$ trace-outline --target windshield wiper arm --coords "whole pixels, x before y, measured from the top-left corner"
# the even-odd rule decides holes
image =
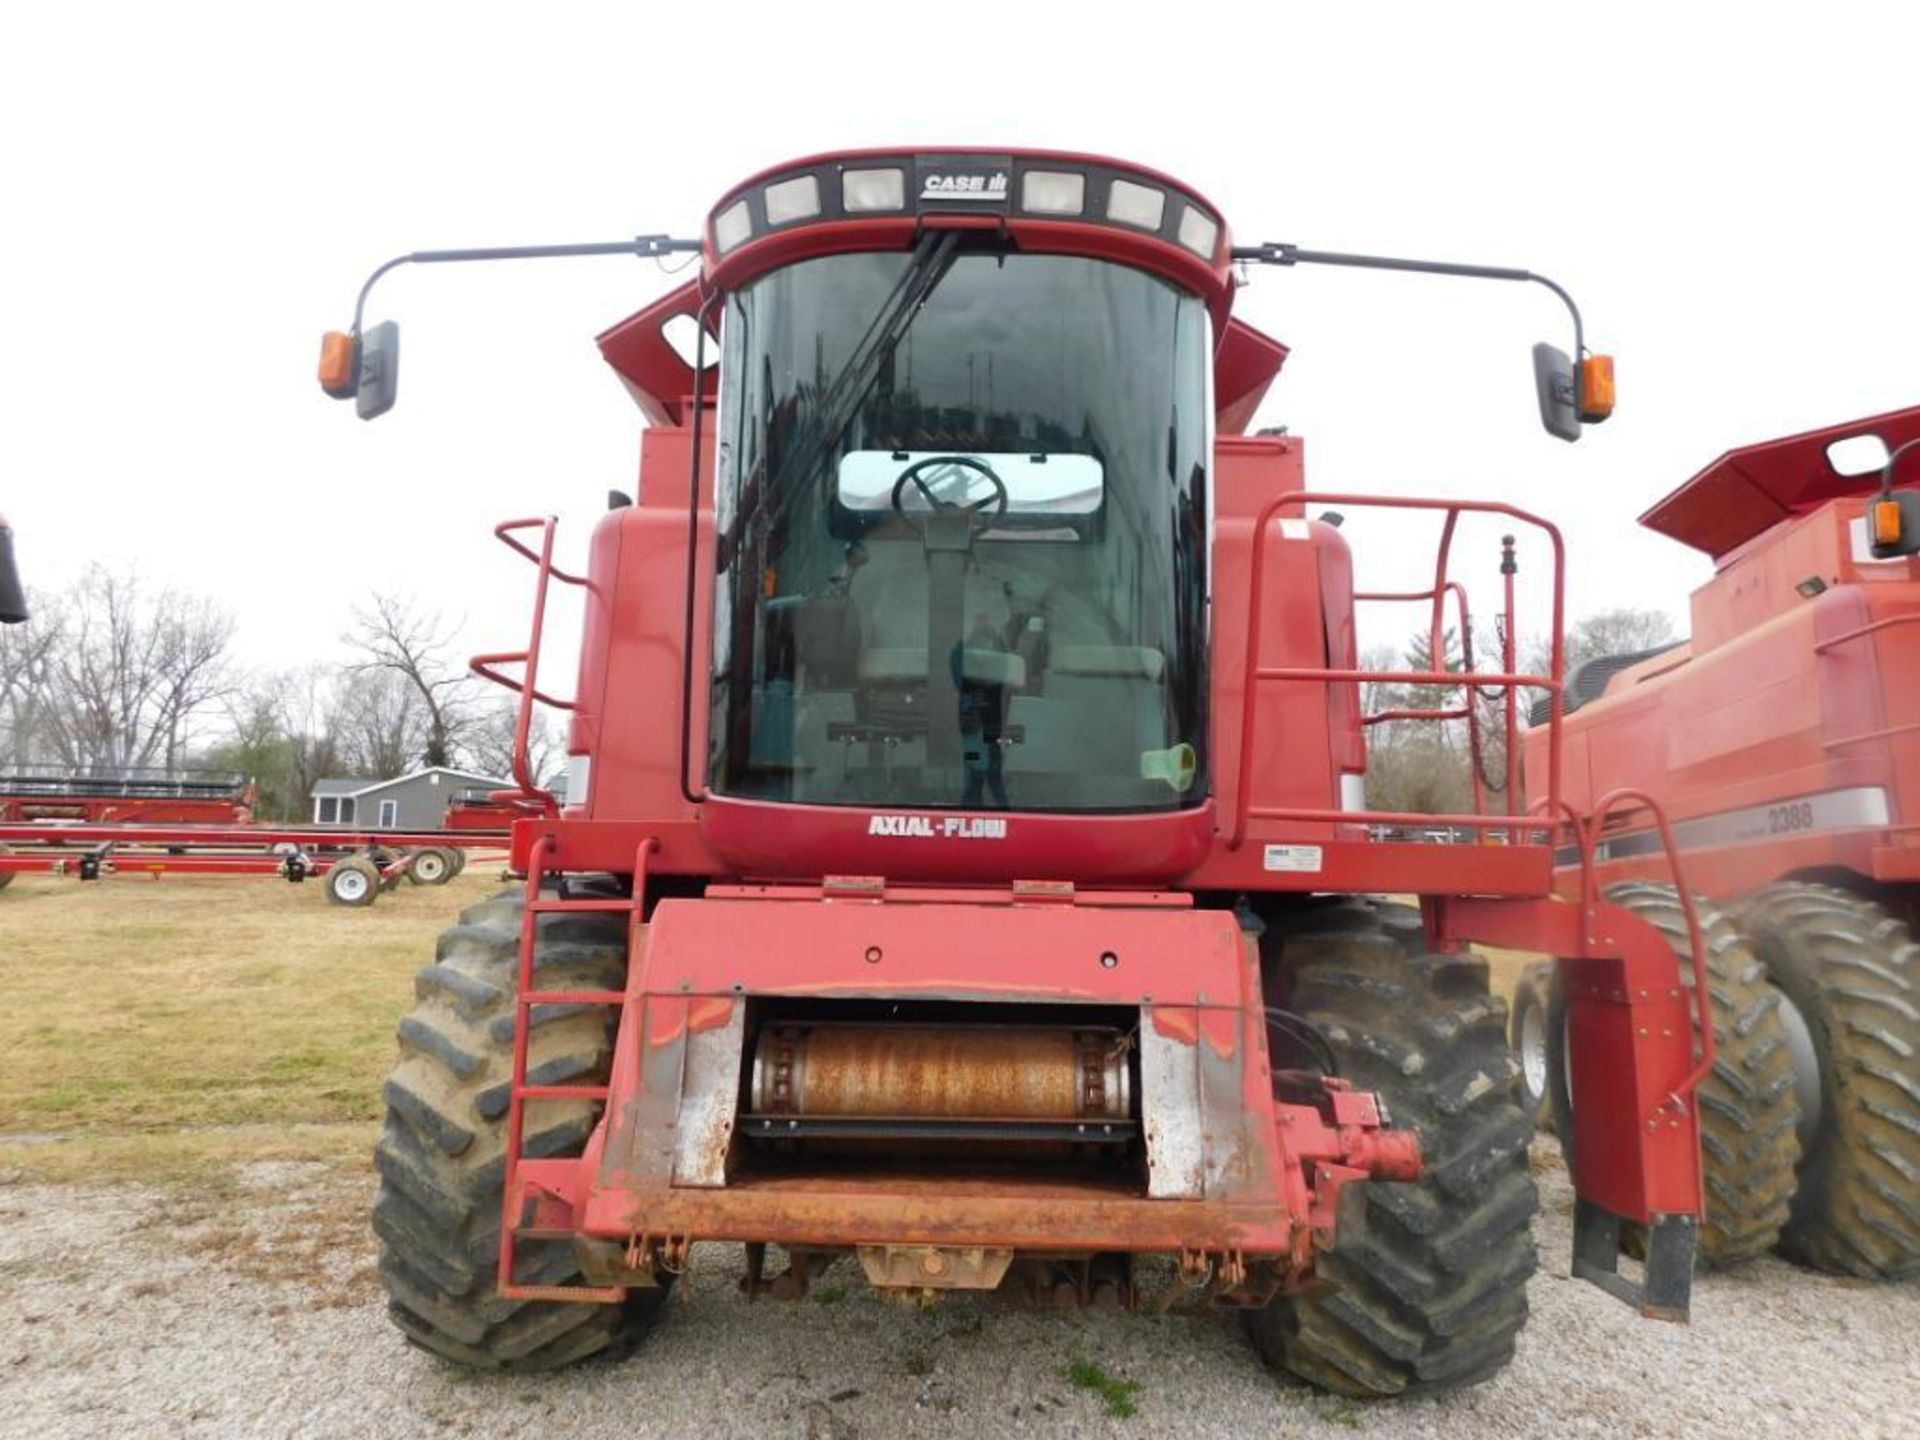
[[[925,233],[914,248],[911,260],[845,364],[823,394],[812,430],[789,452],[776,471],[771,491],[776,505],[784,505],[791,480],[805,476],[844,433],[878,377],[886,359],[894,352],[919,310],[948,272],[955,256],[959,233],[950,230]]]

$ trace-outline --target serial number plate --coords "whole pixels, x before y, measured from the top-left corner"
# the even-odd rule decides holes
[[[1316,845],[1265,845],[1263,860],[1264,869],[1271,872],[1318,873],[1323,867],[1323,848]]]

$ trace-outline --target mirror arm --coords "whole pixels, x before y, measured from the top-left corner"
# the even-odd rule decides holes
[[[1314,264],[1495,280],[1536,283],[1548,289],[1560,299],[1570,314],[1574,331],[1575,382],[1578,386],[1578,362],[1586,356],[1582,317],[1569,291],[1550,278],[1522,269],[1304,249],[1286,242],[1266,242],[1256,245],[1234,247],[1230,255],[1234,262],[1288,266]]]
[[[1911,452],[1920,452],[1920,439],[1913,439],[1902,444],[1891,452],[1882,468],[1880,480],[1879,498],[1886,498],[1892,495],[1896,468],[1901,459]]]
[[[662,234],[639,236],[626,241],[571,244],[434,250],[417,251],[395,257],[377,267],[363,284],[356,300],[351,335],[357,339],[361,335],[365,303],[375,284],[389,272],[405,264],[416,264],[576,257],[606,255],[630,255],[642,258],[659,258],[676,253],[698,253],[702,247],[701,240],[675,238]]]

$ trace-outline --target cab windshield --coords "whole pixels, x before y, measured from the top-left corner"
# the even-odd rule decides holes
[[[771,272],[730,297],[725,317],[710,772],[717,794],[821,804],[1052,811],[1153,811],[1195,806],[1204,795],[1210,328],[1202,301],[1140,270],[1082,258],[955,250],[951,234],[909,253],[833,255]]]

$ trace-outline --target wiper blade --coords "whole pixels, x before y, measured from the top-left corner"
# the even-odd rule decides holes
[[[777,505],[785,504],[789,482],[808,473],[845,432],[920,309],[946,275],[955,257],[959,234],[952,230],[926,233],[916,245],[910,261],[846,362],[824,393],[813,426],[788,453],[776,471],[771,491]]]

